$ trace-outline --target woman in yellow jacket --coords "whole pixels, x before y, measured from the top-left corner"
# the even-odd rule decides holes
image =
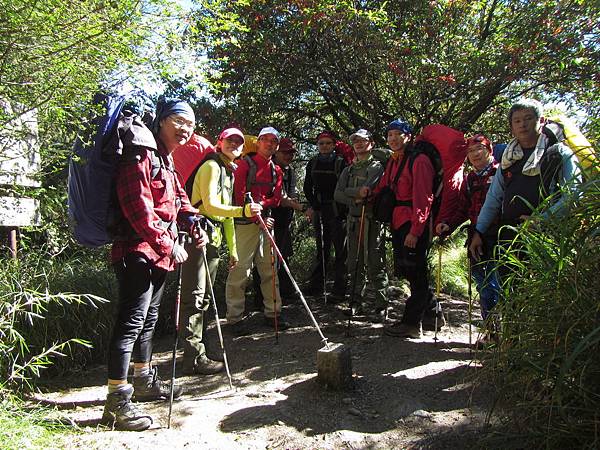
[[[227,128],[220,133],[215,152],[208,155],[201,164],[194,179],[191,203],[214,224],[214,228],[209,235],[210,241],[205,248],[211,280],[214,284],[219,261],[219,248],[224,237],[230,254],[229,265],[230,270],[238,262],[235,240],[233,217],[253,217],[262,211],[261,205],[253,203],[242,206],[232,206],[234,160],[241,155],[244,143],[244,134],[236,128]],[[207,358],[203,335],[205,328],[204,314],[208,309],[210,302],[210,293],[207,288],[207,273],[201,250],[196,249],[193,245],[187,245],[188,261],[182,266],[181,330],[184,347],[184,363],[183,370],[185,374],[212,374],[224,370],[223,362]]]

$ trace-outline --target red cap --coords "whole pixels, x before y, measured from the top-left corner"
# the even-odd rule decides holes
[[[317,141],[318,141],[322,138],[326,137],[331,139],[335,142],[337,139],[334,133],[330,131],[324,131],[320,133],[319,133],[317,137]]]
[[[244,134],[238,129],[236,128],[228,128],[224,130],[223,130],[219,136],[218,140],[223,140],[234,135],[241,137],[242,141],[245,142]]]
[[[491,142],[485,135],[481,134],[477,134],[467,139],[467,147],[470,147],[476,144],[482,143],[491,153],[492,151],[492,147]]]
[[[296,152],[296,149],[293,142],[288,138],[282,138],[279,144],[279,150],[277,151],[284,153],[292,153]]]

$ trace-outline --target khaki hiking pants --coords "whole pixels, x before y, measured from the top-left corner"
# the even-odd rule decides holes
[[[273,292],[273,272],[271,264],[271,249],[269,241],[257,224],[235,224],[236,243],[239,263],[229,272],[226,283],[226,289],[227,319],[228,323],[236,323],[243,318],[245,306],[245,290],[250,277],[252,268],[256,265],[261,281],[260,287],[263,295],[264,313],[266,317],[271,318],[275,316],[275,311],[279,312],[281,305],[281,300],[279,290],[279,284],[276,268],[275,273],[275,302]]]

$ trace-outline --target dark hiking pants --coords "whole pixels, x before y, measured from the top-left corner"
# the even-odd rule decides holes
[[[126,379],[130,361],[137,362],[150,362],[152,355],[152,341],[154,330],[158,317],[160,303],[164,287],[167,271],[157,268],[142,255],[138,253],[127,254],[120,262],[114,264],[114,270],[117,278],[119,291],[119,307],[109,347],[108,366],[108,379],[121,380]]]

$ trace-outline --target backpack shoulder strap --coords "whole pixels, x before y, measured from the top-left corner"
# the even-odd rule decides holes
[[[344,161],[342,157],[338,156],[337,156],[335,161],[334,164],[334,171],[337,179],[340,175],[342,170],[342,165]]]
[[[557,143],[547,147],[542,157],[540,170],[542,179],[542,184],[547,194],[552,193],[559,183],[558,182],[563,165],[563,156],[560,150],[561,143]]]
[[[315,170],[317,162],[317,159],[318,155],[312,158],[309,162],[306,173],[310,173],[310,175],[314,186],[315,178]]]
[[[564,142],[565,138],[564,126],[560,123],[548,119],[542,128],[542,133],[547,137],[548,141],[548,146],[551,146],[559,142]]]
[[[221,196],[221,200],[224,204],[223,194],[225,185],[225,181],[228,175],[227,168],[225,164],[221,158],[218,152],[212,152],[207,154],[195,171],[196,173],[200,168],[200,167],[209,161],[214,161],[218,166],[220,171],[220,175],[218,189]],[[203,203],[202,199],[192,205],[197,208],[199,206]]]
[[[151,165],[151,178],[152,180],[156,179],[161,168],[166,168],[163,158],[156,150],[150,150],[149,153]]]
[[[269,163],[271,170],[271,190],[270,195],[273,196],[275,191],[275,187],[277,178],[277,174],[276,169],[274,162],[270,158]]]
[[[256,180],[257,166],[254,160],[249,155],[245,157],[244,158],[244,159],[247,163],[249,167],[248,173],[246,179],[246,192],[250,192],[251,191],[251,187],[255,182]]]
[[[405,152],[400,163],[392,184],[392,187],[396,185],[408,161],[409,157],[409,155]],[[409,165],[409,168],[412,172],[412,169]]]

